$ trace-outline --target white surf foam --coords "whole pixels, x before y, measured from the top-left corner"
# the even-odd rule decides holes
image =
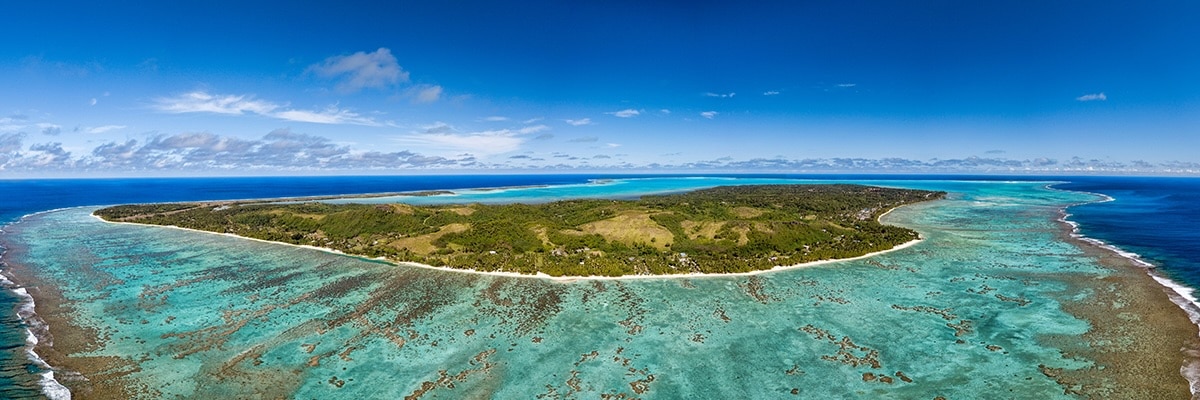
[[[55,400],[70,400],[72,397],[70,390],[55,379],[53,370],[42,373],[39,383],[41,385],[43,393],[50,399]]]
[[[18,286],[13,282],[0,270],[0,287],[9,288],[12,293],[21,299],[14,311],[25,324],[26,342],[25,350],[26,358],[46,372],[41,373],[38,382],[44,395],[53,400],[68,400],[72,398],[70,390],[55,379],[54,369],[33,350],[40,343],[52,344],[52,339],[47,325],[43,319],[37,315],[34,300],[26,288]],[[23,216],[19,221],[34,215],[52,212],[56,210],[49,210]],[[4,249],[0,248],[0,269],[4,266],[2,258]],[[2,228],[0,234],[4,233]]]

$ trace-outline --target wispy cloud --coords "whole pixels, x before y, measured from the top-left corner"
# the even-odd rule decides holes
[[[39,123],[35,125],[41,129],[41,133],[45,135],[55,136],[61,134],[62,130],[61,126],[55,124],[47,123]]]
[[[734,97],[737,93],[731,92],[726,94],[710,92],[707,92],[703,95],[707,97],[726,98],[730,98]]]
[[[248,95],[215,95],[202,91],[195,91],[172,97],[157,98],[153,107],[159,111],[169,113],[212,113],[228,115],[237,115],[252,114],[292,121],[325,124],[347,124],[371,126],[382,126],[379,122],[349,110],[341,109],[333,105],[323,110],[313,110],[291,109],[269,101],[256,99]]]
[[[86,77],[94,73],[103,71],[104,69],[100,63],[94,61],[81,64],[77,64],[59,61],[49,60],[41,56],[28,56],[22,58],[20,62],[24,68],[37,71],[44,71],[71,77]]]
[[[600,139],[599,138],[594,136],[584,136],[586,137],[581,137],[569,140],[569,142],[576,143],[589,143],[596,142]]]
[[[581,119],[569,119],[563,120],[568,124],[574,126],[579,126],[588,125],[592,123],[591,118],[583,118]]]
[[[712,119],[719,114],[718,112],[714,111],[705,111],[700,113],[701,116],[707,119]]]
[[[671,110],[667,109],[663,109],[659,110],[659,112],[665,115],[667,115],[671,113]]]
[[[605,113],[618,117],[623,118],[630,118],[635,117],[641,114],[641,111],[633,109],[625,109],[619,111]]]
[[[835,86],[842,88],[848,88],[857,86],[857,84],[855,83],[840,83],[842,84],[838,84]]]
[[[490,116],[485,118],[484,117],[484,121],[493,122],[499,122],[508,121],[509,119],[508,117],[500,116]]]
[[[533,126],[529,126],[523,127],[517,130],[516,129],[517,133],[522,134],[528,134],[540,132],[545,131],[551,129],[545,125],[535,125]]]
[[[767,91],[762,94],[765,96],[772,96],[779,95],[780,93],[779,91],[775,91],[771,90],[773,91]]]
[[[23,145],[24,133],[0,133],[0,157],[4,157],[7,155],[14,156],[19,152]]]
[[[90,134],[99,134],[107,132],[126,128],[126,125],[105,125],[103,126],[93,127],[84,129],[84,132]]]
[[[443,87],[436,85],[431,86],[424,86],[416,89],[416,94],[413,101],[419,103],[431,103],[439,100],[443,92]]]
[[[527,126],[516,129],[503,129],[468,132],[460,132],[448,124],[438,122],[425,128],[421,131],[397,138],[399,142],[411,145],[420,146],[435,152],[442,152],[455,154],[466,153],[477,156],[487,156],[511,152],[519,149],[522,144],[530,139],[528,135],[545,131],[551,129],[545,125],[537,125]]]
[[[1084,102],[1091,101],[1107,101],[1107,96],[1102,92],[1095,94],[1086,94],[1082,96],[1077,97],[1076,100]]]
[[[200,112],[224,114],[242,114],[247,113],[268,115],[280,107],[270,102],[255,99],[247,95],[212,95],[203,91],[195,91],[169,98],[159,98],[155,100],[155,108],[159,111],[170,113],[193,113]]]
[[[159,71],[158,59],[153,57],[144,60],[136,65],[137,68],[145,72],[155,73]]]
[[[410,74],[402,69],[388,48],[381,48],[372,53],[360,52],[349,55],[344,55],[329,57],[321,63],[309,66],[308,71],[322,77],[340,80],[336,88],[343,92],[354,92],[367,88],[383,88],[401,82],[407,82]]]
[[[463,152],[479,156],[486,156],[505,153],[517,150],[524,141],[520,138],[513,136],[510,132],[498,131],[487,131],[462,134],[418,134],[400,138],[399,142],[411,145],[423,146],[434,151],[456,153]]]
[[[281,119],[292,121],[325,124],[347,124],[371,126],[380,126],[381,124],[368,117],[364,117],[354,112],[347,110],[338,108],[334,106],[330,106],[324,110],[319,111],[307,110],[286,110],[275,112],[271,116]]]
[[[46,122],[32,123],[28,115],[20,114],[14,114],[7,117],[0,117],[0,132],[13,132],[38,131],[45,135],[51,136],[55,136],[62,133],[62,128],[60,125]]]

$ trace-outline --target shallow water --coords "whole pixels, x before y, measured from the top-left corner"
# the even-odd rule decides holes
[[[24,215],[62,208],[95,205],[152,202],[263,198],[325,195],[347,193],[375,193],[440,189],[474,188],[492,185],[516,186],[521,185],[549,185],[583,183],[596,176],[570,175],[479,175],[454,176],[426,175],[422,176],[377,176],[166,178],[0,180],[0,226],[19,220]],[[11,290],[0,290],[0,399],[42,398],[46,396],[44,375],[50,371],[28,354],[27,338],[29,333],[28,325],[18,315],[18,309],[31,306],[24,297]],[[0,246],[0,270],[3,266],[4,248]],[[0,280],[0,288],[14,288],[7,282]]]
[[[255,396],[400,398],[425,388],[429,397],[465,397],[479,392],[498,398],[593,398],[606,393],[650,398],[779,397],[795,394],[824,397],[976,398],[984,394],[1009,398],[1062,398],[1062,388],[1039,372],[1038,366],[1081,368],[1089,361],[1068,359],[1038,338],[1052,334],[1079,335],[1088,324],[1063,312],[1057,303],[1081,295],[1065,291],[1064,277],[1088,278],[1104,273],[1077,248],[1056,238],[1058,211],[1062,206],[1092,199],[1090,195],[1044,190],[1044,183],[900,182],[877,183],[952,191],[950,199],[901,208],[886,216],[884,221],[918,229],[927,239],[916,246],[867,259],[744,277],[558,283],[538,279],[483,276],[390,265],[293,247],[157,227],[106,224],[90,216],[90,209],[74,209],[34,216],[9,229],[23,250],[21,260],[58,283],[76,309],[75,322],[99,328],[109,341],[93,355],[119,356],[142,368],[129,377],[147,385],[149,396]]]

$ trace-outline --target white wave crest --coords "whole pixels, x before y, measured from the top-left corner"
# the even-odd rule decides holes
[[[33,350],[40,343],[53,344],[49,332],[48,327],[44,320],[37,315],[33,298],[25,287],[18,287],[4,275],[0,273],[0,285],[10,288],[12,293],[22,300],[15,308],[16,313],[26,325],[25,332],[26,343],[25,350],[26,358],[45,371],[41,373],[38,382],[44,395],[53,400],[68,399],[72,398],[70,390],[55,379],[54,369]]]

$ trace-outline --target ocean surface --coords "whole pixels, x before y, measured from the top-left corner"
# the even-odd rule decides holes
[[[1076,177],[1068,179],[1070,183],[1055,185],[1059,189],[1100,193],[1110,197],[1112,201],[1093,203],[1072,207],[1069,219],[1079,224],[1079,231],[1083,236],[1103,241],[1137,257],[1157,268],[1158,272],[1190,288],[1200,288],[1200,178],[1112,178]]]
[[[1067,204],[1080,233],[1135,255],[1178,283],[1200,288],[1200,179],[1119,177],[809,176],[785,175],[710,178],[574,175],[522,175],[516,176],[328,177],[282,178],[51,180],[0,181],[0,222],[15,222],[29,214],[51,210],[6,227],[0,242],[21,246],[23,261],[56,276],[94,322],[113,338],[100,355],[136,355],[159,396],[238,395],[239,382],[281,379],[269,385],[297,398],[367,394],[399,398],[426,384],[446,396],[495,391],[512,396],[627,393],[777,397],[792,390],[848,396],[868,394],[925,396],[929,387],[944,387],[950,399],[997,389],[1047,399],[1062,390],[1027,366],[1042,364],[1069,368],[1055,350],[1012,336],[1016,328],[1042,333],[1081,334],[1087,324],[1061,312],[1051,300],[1056,284],[1031,285],[1032,268],[1087,273],[1091,267],[1072,262],[1079,250],[1054,240],[1053,213]],[[793,270],[747,278],[558,283],[408,269],[291,247],[153,227],[115,226],[96,221],[85,206],[143,202],[260,198],[472,188],[519,188],[458,191],[457,195],[407,198],[406,202],[539,202],[576,197],[626,198],[728,184],[806,182],[817,179],[951,191],[949,201],[901,208],[886,218],[921,231],[929,239],[915,247],[835,267]],[[0,399],[45,397],[48,372],[28,355],[28,324],[17,315],[26,299],[14,288],[0,294]],[[936,356],[949,366],[972,365],[969,380],[961,369],[930,367],[919,343],[956,340],[971,339]],[[858,377],[879,363],[890,381],[918,380],[928,385],[876,385]],[[111,290],[98,298],[94,281],[115,278],[131,290]],[[256,363],[234,364],[213,375],[213,366],[248,353]],[[896,342],[880,331],[905,331],[910,344]],[[310,365],[300,380],[287,380],[294,365]],[[145,289],[172,294],[145,305]],[[193,300],[203,298],[221,306],[222,316]],[[536,382],[533,392],[502,382]],[[220,336],[207,327],[238,327]],[[872,316],[870,321],[847,321],[847,315]],[[314,315],[333,328],[313,328]],[[1025,375],[1019,385],[999,384]],[[1044,190],[1050,180],[1062,191]],[[941,303],[937,310],[916,306]]]

